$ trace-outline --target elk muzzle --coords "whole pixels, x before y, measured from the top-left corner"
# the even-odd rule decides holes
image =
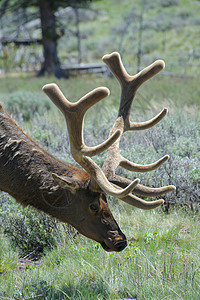
[[[127,242],[126,237],[120,230],[118,231],[109,231],[108,234],[108,238],[101,242],[101,245],[105,251],[111,252],[116,251],[114,252],[119,252],[123,250],[127,245]]]

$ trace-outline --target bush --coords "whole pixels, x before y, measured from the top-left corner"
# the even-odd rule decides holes
[[[1,193],[0,198],[0,227],[4,234],[10,238],[13,242],[14,246],[18,248],[21,256],[33,253],[35,257],[46,249],[50,249],[55,246],[63,231],[62,225],[55,220],[43,213],[40,213],[36,210],[30,207],[24,208],[20,205],[15,202],[8,194]]]
[[[45,111],[50,110],[52,104],[51,103],[48,98],[42,95],[35,93],[24,91],[17,91],[8,95],[7,96],[5,102],[5,106],[9,113],[13,114],[14,116],[18,116],[20,115],[24,121],[29,121],[36,113],[40,115],[40,116],[44,114]]]
[[[165,1],[161,0],[160,1],[160,5],[164,7],[177,6],[179,4],[179,0],[166,0],[168,1],[164,0]]]
[[[175,192],[169,193],[161,197],[165,200],[166,205],[171,205],[188,206],[194,209],[200,209],[199,171],[200,149],[200,132],[198,122],[194,116],[184,115],[182,111],[177,111],[176,114],[172,114],[167,116],[158,124],[154,127],[148,130],[134,134],[130,134],[128,138],[124,139],[123,149],[131,149],[125,156],[137,163],[144,164],[155,161],[165,154],[169,154],[170,159],[155,171],[137,175],[141,180],[142,183],[150,186],[157,187],[163,185],[174,184],[177,188]]]

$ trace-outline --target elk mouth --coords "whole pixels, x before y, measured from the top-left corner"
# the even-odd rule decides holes
[[[120,229],[118,230],[111,230],[107,232],[108,236],[110,236],[105,239],[100,243],[104,250],[108,252],[119,252],[123,250],[127,245],[127,243],[126,236],[122,233]]]
[[[103,241],[103,242],[100,243],[103,249],[108,252],[119,252],[123,250],[127,245],[127,241],[125,240],[126,241],[122,241],[114,242],[113,240],[112,245],[109,241],[109,247],[107,243]]]

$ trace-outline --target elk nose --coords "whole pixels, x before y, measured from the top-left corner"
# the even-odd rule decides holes
[[[116,247],[118,252],[122,251],[127,245],[127,242],[125,238],[125,240],[123,239],[116,239],[114,243],[114,244]]]
[[[121,251],[127,246],[127,242],[126,237],[120,230],[120,232],[116,231],[109,231],[109,236],[110,236],[109,240],[112,240],[112,242],[115,248],[115,252],[116,251],[120,252]]]

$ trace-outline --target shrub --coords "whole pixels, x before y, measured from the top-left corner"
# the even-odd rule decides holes
[[[17,91],[8,95],[7,96],[5,102],[6,109],[12,114],[15,116],[19,116],[20,115],[24,121],[27,121],[31,119],[36,113],[40,115],[40,116],[44,114],[45,111],[50,110],[52,104],[51,103],[48,98],[42,95],[35,93],[24,91]]]
[[[146,131],[133,134],[133,133],[123,142],[127,144],[124,148],[129,149],[129,158],[135,162],[143,164],[155,161],[160,157],[169,153],[170,159],[159,168],[152,172],[140,174],[139,178],[141,178],[142,183],[145,184],[157,187],[163,185],[174,184],[177,189],[175,192],[168,193],[162,197],[168,205],[174,204],[182,206],[184,205],[189,206],[193,209],[200,209],[199,171],[200,147],[200,133],[195,116],[183,115],[182,111],[177,111],[176,113],[168,116],[154,127]]]
[[[175,6],[177,6],[179,4],[179,0],[166,0],[168,1],[164,0],[165,1],[161,0],[160,1],[160,5],[164,7]]]
[[[29,207],[23,208],[12,199],[9,195],[2,193],[0,196],[0,227],[4,234],[10,238],[13,242],[15,247],[19,248],[20,255],[24,256],[32,252],[35,256],[44,251],[44,249],[49,248],[51,249],[55,245],[57,240],[60,238],[63,231],[62,225],[55,220],[43,213],[40,213],[36,210]]]

